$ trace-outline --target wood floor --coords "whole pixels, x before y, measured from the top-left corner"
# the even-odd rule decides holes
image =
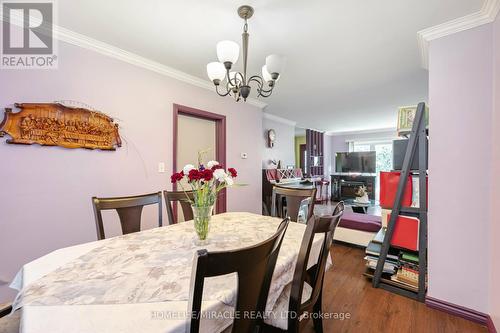
[[[488,332],[487,328],[477,324],[428,307],[424,304],[380,289],[372,288],[371,283],[362,276],[364,269],[364,250],[338,244],[334,244],[332,251],[334,267],[326,273],[324,288],[323,311],[328,312],[349,314],[350,318],[342,320],[332,319],[324,321],[324,332],[361,332],[365,333],[372,332],[421,332],[425,333],[442,332]],[[305,326],[303,332],[314,332],[311,320]]]

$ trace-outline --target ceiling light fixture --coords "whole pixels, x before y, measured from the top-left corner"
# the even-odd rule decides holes
[[[271,95],[276,83],[279,79],[285,65],[285,57],[273,54],[266,57],[266,62],[262,69],[262,76],[256,75],[247,78],[247,62],[249,37],[247,20],[252,17],[254,10],[251,6],[245,5],[238,8],[238,15],[245,21],[242,36],[243,60],[243,72],[235,71],[231,71],[233,65],[237,62],[239,55],[239,46],[236,42],[227,40],[218,42],[216,48],[219,62],[212,62],[207,65],[207,74],[214,84],[217,92],[220,96],[225,96],[232,95],[238,102],[242,97],[245,102],[251,91],[250,83],[255,83],[257,88],[258,97],[268,97]]]

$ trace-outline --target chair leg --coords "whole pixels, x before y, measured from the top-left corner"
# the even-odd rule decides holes
[[[313,307],[313,309],[315,316],[313,316],[313,322],[314,328],[316,333],[323,333],[322,309],[322,287],[321,290],[317,300]]]
[[[6,316],[11,313],[12,309],[12,307],[13,306],[4,304],[5,305],[0,305],[0,318]]]

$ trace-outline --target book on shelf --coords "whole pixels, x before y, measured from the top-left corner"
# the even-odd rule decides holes
[[[409,216],[399,215],[396,220],[395,226],[391,240],[391,246],[408,249],[414,251],[418,251],[419,247],[419,229],[420,221],[418,218]],[[389,217],[390,220],[390,214]]]
[[[370,255],[366,255],[364,259],[366,260],[377,261],[378,261],[379,257],[377,256]],[[399,265],[399,261],[394,259],[387,258],[386,261],[386,262],[400,266]]]
[[[412,202],[411,207],[419,208],[420,204],[420,200],[419,181],[419,175],[412,175]],[[426,185],[427,190],[425,196],[428,207],[428,176],[426,176],[426,180],[427,186]]]
[[[397,271],[398,277],[399,277],[406,280],[415,282],[415,284],[418,284],[419,272],[412,269],[404,268],[406,267],[402,267]]]
[[[382,227],[375,236],[373,240],[371,240],[375,243],[377,243],[382,244],[384,240],[386,231],[386,228],[384,227]]]
[[[400,260],[401,261],[409,262],[410,263],[414,263],[418,265],[419,261],[419,257],[418,254],[409,252],[407,251],[401,251]]]
[[[390,277],[390,279],[391,281],[396,282],[406,287],[406,288],[416,292],[418,291],[418,282],[415,286],[413,283],[408,283],[403,280],[400,279],[397,274],[395,274]]]
[[[365,251],[367,255],[372,255],[377,257],[380,255],[382,244],[371,241],[368,245]],[[389,259],[398,260],[399,256],[398,255],[393,249],[389,249],[389,253],[387,254],[387,258]]]
[[[396,262],[392,262],[386,261],[383,268],[383,272],[386,273],[394,274],[398,267],[398,263]],[[367,256],[368,257],[365,257],[366,262],[366,266],[371,269],[375,270],[378,263],[378,258],[371,257]]]
[[[381,278],[381,282],[388,284],[408,290],[412,291],[413,292],[418,292],[418,288],[415,287],[409,284],[407,284],[398,280],[395,274],[388,274],[383,272]],[[369,278],[373,278],[374,276],[374,271],[371,269],[367,268],[367,270],[362,274],[365,276]]]
[[[419,271],[419,267],[418,264],[410,263],[402,261],[399,261],[399,265],[400,267],[410,271],[414,271],[417,272]]]
[[[396,270],[397,269],[392,266],[385,264],[383,268],[383,273],[394,274]],[[366,265],[369,269],[375,270],[377,265],[377,263],[367,262]]]
[[[382,226],[383,228],[387,228],[389,220],[388,218],[389,214],[393,211],[390,209],[381,209],[381,220]]]
[[[391,285],[415,292],[419,292],[419,253],[412,250],[404,250],[399,247],[393,247],[391,241],[391,246],[383,266],[382,273],[382,281]],[[385,237],[386,228],[381,228],[372,241],[368,245],[366,249],[366,255],[364,258],[366,261],[366,267],[365,276],[372,278],[378,264],[383,241]],[[405,218],[414,219],[409,223],[417,223],[417,233],[411,233],[418,243],[418,219],[405,216],[399,216],[397,223],[399,222],[399,218]]]

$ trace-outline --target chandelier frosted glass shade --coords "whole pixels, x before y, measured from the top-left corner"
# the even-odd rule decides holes
[[[273,81],[272,75],[269,72],[266,65],[265,64],[262,68],[262,76],[265,82]],[[278,78],[274,81],[279,81],[280,77],[279,75]]]
[[[237,61],[239,56],[239,46],[236,42],[228,40],[224,40],[217,43],[216,48],[217,52],[217,56],[219,60],[221,63],[229,62],[234,65]]]
[[[212,62],[208,64],[207,65],[207,73],[211,81],[220,80],[218,81],[223,81],[226,75],[226,70],[223,64],[218,62]]]
[[[271,74],[275,73],[280,74],[283,72],[285,65],[285,61],[286,61],[284,57],[279,55],[274,54],[266,57],[266,66],[269,73]]]
[[[265,64],[262,68],[262,75],[247,75],[249,35],[248,30],[248,21],[254,13],[254,9],[250,6],[244,5],[238,8],[238,14],[244,21],[242,37],[242,56],[243,60],[242,71],[235,71],[234,66],[238,59],[240,50],[240,46],[235,42],[228,40],[218,42],[216,46],[216,51],[219,62],[212,62],[207,65],[207,72],[208,76],[213,83],[217,94],[222,97],[229,96],[233,96],[237,102],[243,99],[245,102],[254,88],[258,97],[270,97],[283,71],[285,64],[285,57],[278,55],[271,55],[266,58]]]
[[[265,64],[262,68],[262,76],[264,80],[264,81],[268,82],[272,80],[271,74],[268,72],[267,67]]]

